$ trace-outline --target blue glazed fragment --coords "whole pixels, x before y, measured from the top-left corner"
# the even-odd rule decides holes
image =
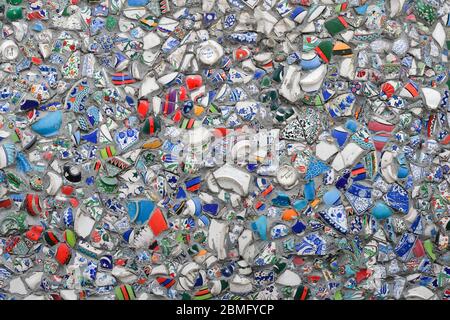
[[[379,202],[375,204],[375,205],[371,210],[372,215],[376,218],[381,220],[389,217],[393,214],[392,210],[385,204],[381,202]]]
[[[49,112],[47,115],[40,119],[31,126],[31,129],[35,132],[45,137],[50,137],[58,134],[61,127],[62,123],[63,116],[62,111],[57,111],[53,112]]]
[[[262,240],[267,240],[267,219],[265,216],[261,216],[255,221],[251,223],[252,230],[256,232],[258,232],[259,235]]]

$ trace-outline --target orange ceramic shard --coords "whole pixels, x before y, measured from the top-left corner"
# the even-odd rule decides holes
[[[282,215],[282,219],[286,221],[289,221],[295,219],[297,216],[297,212],[295,210],[291,209],[285,209]]]
[[[144,143],[143,146],[144,149],[156,149],[162,146],[162,142],[161,139],[157,138],[156,138],[149,140]]]

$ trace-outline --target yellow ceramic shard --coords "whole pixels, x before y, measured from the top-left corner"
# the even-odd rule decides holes
[[[315,208],[320,202],[321,202],[319,198],[317,198],[313,200],[311,204],[311,207]]]
[[[195,115],[197,116],[201,115],[204,111],[205,110],[204,107],[197,105],[195,105],[193,109]]]
[[[159,148],[162,144],[162,142],[159,138],[156,138],[149,140],[144,143],[143,146],[144,149],[155,149]]]

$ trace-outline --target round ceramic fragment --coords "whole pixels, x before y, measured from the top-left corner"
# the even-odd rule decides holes
[[[281,166],[278,171],[276,176],[278,183],[284,187],[286,189],[290,189],[294,187],[298,182],[298,179],[297,172],[293,167],[286,165],[285,166]]]
[[[197,49],[197,56],[199,60],[203,63],[207,65],[212,65],[215,63],[223,56],[224,52],[222,46],[215,41],[213,40],[209,40],[200,44],[198,48]]]

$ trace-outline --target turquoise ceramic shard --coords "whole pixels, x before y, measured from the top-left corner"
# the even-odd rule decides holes
[[[54,111],[56,112],[51,112],[46,115],[33,124],[31,127],[32,130],[40,135],[45,137],[49,137],[54,136],[58,134],[61,127],[62,123],[63,116],[62,111]]]

